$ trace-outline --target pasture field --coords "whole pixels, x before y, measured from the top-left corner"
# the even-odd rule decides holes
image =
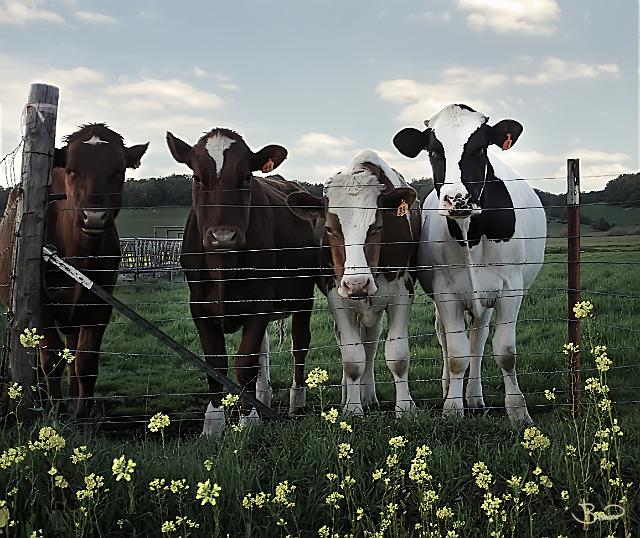
[[[483,366],[485,402],[490,408],[486,417],[441,418],[441,355],[433,330],[432,302],[418,289],[410,327],[411,387],[419,412],[399,420],[392,415],[393,386],[380,349],[375,367],[380,407],[363,419],[344,419],[353,432],[320,417],[320,411],[339,406],[340,361],[326,300],[318,295],[312,319],[312,341],[306,371],[316,367],[327,370],[329,379],[322,389],[308,389],[308,415],[292,421],[228,432],[219,440],[198,437],[207,400],[205,378],[116,313],[105,335],[97,393],[100,418],[85,425],[72,424],[51,414],[33,428],[4,425],[0,448],[0,500],[6,500],[9,518],[16,519],[15,536],[26,536],[40,528],[46,536],[347,536],[491,536],[629,536],[639,536],[638,485],[640,474],[640,422],[638,390],[640,383],[640,284],[636,270],[640,257],[635,239],[603,236],[583,240],[582,298],[593,301],[595,317],[582,327],[592,344],[606,345],[614,366],[606,373],[614,413],[625,436],[609,440],[614,471],[600,470],[602,453],[593,450],[598,435],[611,422],[585,393],[585,414],[574,422],[569,412],[564,347],[566,329],[566,255],[563,240],[550,240],[544,268],[521,309],[518,328],[518,369],[520,385],[536,424],[550,444],[528,452],[523,446],[523,427],[511,428],[503,409],[503,379],[489,356]],[[116,295],[197,354],[201,351],[188,309],[186,284],[146,280],[119,282]],[[288,327],[283,343],[272,324],[270,333],[275,408],[286,414],[291,375]],[[586,519],[580,506],[584,487],[592,488],[588,500],[601,509],[608,504],[625,505],[625,518],[581,525],[570,514]],[[8,449],[27,445],[46,424],[65,437],[65,448],[56,448],[45,430],[41,448],[25,449],[26,460],[14,462]],[[117,480],[111,465],[120,454],[136,463],[130,482]],[[105,477],[106,492],[95,486],[93,496],[78,500],[77,492],[91,489],[84,478],[92,473]],[[147,429],[150,417],[158,411],[168,415],[171,422],[161,435]],[[474,479],[473,464],[484,461],[491,473],[488,498],[485,481]],[[87,462],[72,463],[72,449],[85,444],[93,455]],[[592,356],[585,352],[583,378],[598,376]],[[149,482],[164,478],[166,490],[150,491]],[[416,447],[429,445],[431,454],[416,458]],[[579,448],[578,456],[566,455],[566,444]],[[269,501],[252,501],[260,491],[269,495]],[[63,476],[69,487],[56,486],[56,476]],[[611,485],[610,477],[621,477],[622,487]],[[237,424],[237,412],[231,410],[228,423]],[[555,400],[546,399],[545,390],[555,389]],[[219,484],[219,498],[206,487]],[[513,489],[508,482],[515,475],[519,481]],[[394,448],[388,440],[401,435]],[[424,471],[423,479],[416,478],[417,469]],[[227,340],[232,350],[238,338]],[[488,514],[494,501],[493,520]]]

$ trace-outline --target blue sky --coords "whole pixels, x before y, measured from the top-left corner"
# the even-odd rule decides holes
[[[638,169],[638,3],[631,0],[471,0],[391,1],[370,0],[288,1],[240,0],[229,2],[183,1],[0,0],[1,152],[6,153],[18,141],[20,113],[31,81],[42,81],[61,86],[58,138],[88,121],[106,121],[132,144],[151,140],[151,148],[133,177],[147,177],[187,171],[172,160],[163,138],[167,129],[190,143],[215,125],[237,129],[255,151],[267,143],[280,143],[289,149],[289,158],[278,172],[292,179],[320,182],[345,165],[360,149],[373,148],[408,178],[431,175],[425,156],[412,161],[400,156],[390,143],[394,133],[406,126],[418,126],[448,103],[463,102],[489,115],[492,123],[504,118],[518,119],[526,129],[518,142],[503,158],[525,178],[564,176],[567,157],[580,157],[584,190],[600,188],[613,176]],[[534,185],[556,193],[565,189],[564,179],[536,181]]]

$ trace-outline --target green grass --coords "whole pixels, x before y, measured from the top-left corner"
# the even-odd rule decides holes
[[[173,207],[171,208],[160,208],[122,209],[117,219],[118,232],[121,237],[154,237],[154,226],[184,226],[189,208],[187,207]]]
[[[379,513],[388,502],[399,502],[405,515],[395,523],[393,536],[416,536],[411,529],[417,517],[417,490],[406,480],[396,494],[385,496],[383,484],[371,480],[372,471],[384,466],[390,436],[404,435],[410,444],[400,456],[406,471],[416,446],[427,443],[433,450],[429,465],[440,498],[438,506],[449,505],[464,523],[459,536],[487,536],[487,519],[480,508],[482,493],[473,482],[470,469],[475,461],[485,461],[495,476],[497,492],[504,492],[505,480],[515,474],[535,481],[532,470],[538,464],[555,484],[534,499],[532,520],[520,513],[516,536],[607,536],[605,526],[597,523],[586,535],[569,514],[579,514],[580,491],[575,470],[562,455],[566,444],[576,444],[575,429],[568,412],[567,373],[562,347],[566,336],[566,241],[550,240],[544,267],[530,294],[524,300],[518,327],[518,379],[535,422],[551,440],[551,448],[534,461],[521,446],[522,431],[511,427],[502,408],[504,388],[500,373],[490,357],[490,338],[482,374],[486,405],[493,407],[485,418],[441,419],[441,353],[433,333],[433,305],[419,289],[410,323],[411,390],[420,410],[417,415],[398,420],[392,415],[393,387],[380,348],[376,365],[380,409],[353,423],[353,435],[330,426],[319,418],[319,391],[308,391],[308,417],[279,424],[268,424],[238,433],[230,431],[220,440],[198,438],[205,406],[206,378],[116,312],[106,333],[97,390],[101,420],[85,429],[47,418],[67,439],[66,455],[55,462],[73,489],[80,489],[87,471],[106,476],[109,490],[95,515],[100,535],[129,536],[158,536],[163,519],[146,487],[152,478],[187,479],[192,489],[182,503],[168,500],[169,519],[181,512],[202,525],[192,536],[214,536],[215,512],[195,501],[196,482],[209,478],[222,486],[217,524],[222,536],[282,536],[274,513],[244,510],[239,503],[247,492],[272,491],[284,479],[297,486],[295,509],[285,514],[290,525],[298,524],[293,536],[317,536],[317,529],[332,522],[324,497],[336,489],[324,477],[329,472],[352,475],[357,481],[352,498],[353,505],[365,507],[365,523],[371,531],[379,522]],[[639,528],[637,478],[640,474],[640,419],[638,413],[640,326],[638,267],[640,252],[632,239],[602,236],[583,241],[582,287],[584,298],[594,302],[596,316],[591,324],[594,342],[607,345],[615,367],[607,374],[615,411],[625,432],[619,466],[623,480],[636,482],[629,495],[634,537]],[[76,502],[52,493],[47,473],[51,458],[33,454],[23,466],[0,472],[0,495],[15,484],[19,489],[9,507],[30,506],[27,512],[18,511],[18,536],[28,535],[33,529],[46,528],[45,536],[74,536],[72,517],[79,517]],[[202,352],[188,309],[188,293],[184,282],[120,281],[116,295],[195,353]],[[307,359],[307,371],[316,366],[328,369],[330,380],[322,400],[324,407],[340,404],[341,364],[333,333],[333,323],[324,298],[318,295],[312,320],[312,348]],[[270,330],[275,408],[286,413],[291,374],[288,336],[280,347],[275,329]],[[111,478],[111,461],[122,453],[137,462],[133,507],[129,506],[128,486]],[[149,416],[159,411],[169,414],[172,421],[163,443],[145,427]],[[5,425],[0,442],[0,450],[23,443],[37,434]],[[70,449],[84,443],[95,453],[86,472],[69,463]],[[587,482],[595,488],[590,499],[600,506],[609,501],[598,470],[594,471]],[[347,441],[354,446],[354,458],[347,468],[336,459],[336,444]],[[350,526],[345,508],[335,517],[335,532],[348,533]],[[583,379],[594,374],[592,358],[583,353]],[[559,491],[569,489],[571,511],[565,511]],[[556,387],[556,406],[544,398],[544,390]],[[237,346],[237,334],[227,340],[231,351]],[[210,473],[203,468],[205,458],[214,461]]]

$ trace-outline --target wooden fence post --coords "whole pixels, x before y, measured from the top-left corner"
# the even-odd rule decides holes
[[[572,413],[575,417],[580,413],[581,399],[581,373],[580,342],[580,321],[573,312],[574,305],[580,301],[580,182],[579,159],[567,159],[567,185],[568,263],[568,343],[573,345],[573,349],[569,351],[570,369],[569,385],[571,390]]]
[[[21,181],[23,193],[21,219],[16,222],[14,266],[15,271],[12,277],[12,289],[9,350],[9,380],[21,384],[22,396],[15,410],[19,420],[27,420],[34,417],[35,398],[31,387],[35,385],[36,378],[38,349],[25,349],[20,342],[20,336],[25,328],[37,328],[38,334],[42,334],[41,319],[42,246],[45,238],[45,227],[49,188],[54,157],[57,110],[59,91],[57,87],[44,84],[32,84],[24,111],[25,135],[22,160]]]

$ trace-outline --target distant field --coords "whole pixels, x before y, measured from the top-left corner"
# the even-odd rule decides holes
[[[121,211],[117,221],[120,237],[153,237],[154,226],[184,226],[189,208],[185,207],[157,208],[125,209]],[[640,208],[623,208],[619,206],[592,205],[582,207],[580,212],[595,221],[601,218],[618,227],[625,228],[629,230],[640,225]],[[554,220],[549,227],[549,236],[563,235],[566,226]],[[596,231],[590,226],[582,225],[582,232],[583,236],[605,235],[605,233]]]

